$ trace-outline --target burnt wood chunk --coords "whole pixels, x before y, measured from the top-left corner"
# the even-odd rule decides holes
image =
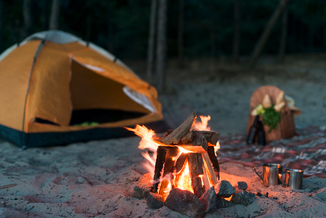
[[[200,153],[190,153],[186,156],[188,156],[189,166],[191,177],[192,185],[194,192],[194,194],[198,197],[199,197],[205,192],[205,188],[203,185],[202,180],[199,176],[199,175],[203,175],[203,161],[202,157]]]
[[[190,170],[192,175],[198,175],[196,176],[203,174],[203,171],[202,166],[203,162],[202,157],[200,153],[190,153],[188,154],[189,168]]]
[[[161,174],[163,167],[163,166],[165,162],[166,150],[163,146],[159,146],[157,150],[157,156],[155,166],[154,176],[153,191],[155,194],[157,191],[158,184],[158,180],[161,176]]]
[[[195,122],[197,117],[196,115],[196,111],[194,111],[183,123],[167,136],[162,140],[162,143],[167,144],[177,144],[180,142],[181,138],[185,136],[188,133],[192,126]]]
[[[220,180],[220,176],[219,175],[220,169],[219,164],[217,158],[215,154],[214,147],[212,146],[208,146],[207,151],[209,158],[212,164],[216,175],[218,179],[219,180]]]
[[[167,152],[165,158],[165,163],[164,168],[163,177],[168,174],[171,173],[173,173],[176,160],[175,158],[176,158],[179,153],[179,149],[176,147],[165,147],[165,148]]]
[[[184,165],[187,155],[188,154],[182,153],[177,160],[175,166],[176,164],[176,173],[177,173],[181,170]]]
[[[215,146],[219,138],[220,134],[216,132],[212,131],[192,131],[193,135],[193,139],[197,139],[202,137],[204,136],[207,141],[208,142],[213,145]]]
[[[201,140],[201,146],[206,150],[207,150],[208,144],[208,143],[205,137],[202,137]]]
[[[191,130],[190,132],[188,132],[183,138],[182,136],[181,143],[186,143],[190,141],[192,141],[192,136],[193,134]]]
[[[168,129],[166,133],[165,131],[164,137],[168,136],[169,134],[173,132],[173,129]]]
[[[214,146],[215,146],[218,141],[220,134],[220,133],[215,132],[211,132],[210,137],[211,138],[207,141]]]
[[[212,166],[211,162],[207,153],[207,152],[203,153],[202,152],[202,156],[204,160],[205,172],[209,179],[211,183],[215,186],[218,182],[217,178],[215,174],[215,172]]]

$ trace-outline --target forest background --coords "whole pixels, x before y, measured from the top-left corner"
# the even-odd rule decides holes
[[[264,44],[261,49],[263,54],[278,55],[281,63],[285,53],[288,54],[326,52],[326,1],[320,0],[302,0],[298,1],[280,0],[153,0],[112,0],[108,1],[98,0],[54,0],[50,1],[22,0],[0,1],[0,48],[1,52],[13,44],[18,43],[32,33],[52,29],[57,29],[71,33],[85,40],[90,41],[106,49],[122,60],[145,60],[150,56],[154,59],[158,52],[149,53],[151,21],[155,29],[153,33],[157,36],[153,43],[160,41],[159,34],[164,35],[163,44],[164,57],[160,61],[177,58],[181,68],[192,60],[198,58],[222,58],[229,59],[235,63],[246,61],[245,57],[252,55],[257,47],[263,34],[277,10],[281,9]],[[160,19],[165,19],[163,34],[159,29]],[[156,66],[164,71],[165,63],[161,68],[158,60]],[[151,80],[150,75],[154,72],[147,72],[147,81]],[[157,10],[151,12],[154,2]],[[155,67],[147,65],[147,71],[154,71],[148,69]],[[164,11],[160,12],[163,7]]]

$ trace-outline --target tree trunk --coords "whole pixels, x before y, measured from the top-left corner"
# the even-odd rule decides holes
[[[239,54],[240,36],[240,25],[241,21],[240,14],[240,0],[234,0],[234,30],[233,47],[233,53],[232,58],[234,63],[238,63],[239,61]]]
[[[282,30],[280,43],[279,56],[279,63],[284,63],[285,54],[286,40],[287,36],[288,20],[288,10],[286,6],[283,13],[282,22]]]
[[[4,1],[2,0],[0,0],[0,53],[2,53],[3,47],[3,29],[4,13]]]
[[[49,29],[52,30],[57,30],[59,26],[59,22],[60,8],[60,0],[52,0],[51,14],[50,16],[49,25]]]
[[[272,16],[269,20],[259,40],[256,45],[252,54],[251,57],[249,64],[249,68],[253,68],[255,65],[261,52],[262,51],[271,32],[274,26],[280,15],[284,9],[287,4],[289,0],[280,0],[280,4],[279,5],[274,12]]]
[[[166,61],[167,49],[166,45],[167,43],[166,36],[167,14],[167,0],[159,0],[158,20],[157,39],[157,46],[156,77],[156,85],[159,92],[161,92],[165,89],[166,71],[165,73],[166,67]]]
[[[111,1],[109,5],[108,14],[108,27],[107,25],[108,31],[108,43],[107,47],[109,52],[114,53],[113,48],[113,38],[114,40],[113,33],[114,33],[113,24],[114,10],[115,10],[114,6],[114,2]]]
[[[23,3],[23,10],[24,26],[22,30],[22,38],[25,38],[31,34],[32,26],[32,0],[24,0]]]
[[[156,20],[157,14],[156,16],[157,8],[157,0],[152,0],[151,3],[151,8],[149,24],[149,30],[148,45],[148,49],[147,56],[148,54],[147,61],[147,76],[148,82],[150,82],[151,83],[153,79],[154,59],[155,51],[155,40]]]
[[[184,52],[183,41],[184,23],[184,0],[180,0],[179,3],[179,20],[178,37],[178,57],[179,65],[180,67],[184,67]]]

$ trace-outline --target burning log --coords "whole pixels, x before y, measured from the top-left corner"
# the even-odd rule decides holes
[[[187,156],[188,158],[190,169],[192,186],[194,191],[194,193],[196,196],[200,196],[205,192],[205,188],[203,185],[202,180],[203,179],[199,176],[204,174],[203,169],[203,161],[202,157],[200,153],[189,153]]]
[[[203,169],[208,169],[208,173],[207,171],[206,173],[209,179],[211,184],[214,186],[218,183],[218,181],[213,168],[211,162],[207,153],[207,152],[203,153],[202,154],[204,160],[205,168]]]
[[[153,192],[155,193],[157,192],[158,184],[157,180],[161,177],[161,172],[163,168],[164,162],[165,164],[166,149],[164,147],[160,146],[159,146],[157,150],[157,156],[155,166],[154,177]]]
[[[184,137],[189,131],[195,122],[197,117],[196,115],[196,111],[194,111],[183,123],[167,136],[161,142],[167,145],[172,144],[179,144],[180,141],[182,137]]]
[[[212,164],[216,175],[218,179],[219,180],[220,180],[220,176],[219,175],[220,169],[219,164],[217,158],[215,154],[214,147],[212,146],[208,146],[207,151],[207,152],[209,156],[209,158]]]
[[[174,170],[174,166],[176,161],[175,158],[179,153],[179,149],[176,147],[167,147],[163,146],[167,151],[165,159],[164,169],[163,176],[164,177],[168,174],[173,172]]]
[[[179,157],[177,161],[176,162],[176,173],[177,173],[181,170],[184,165],[185,161],[187,157],[187,154],[183,153],[179,156]]]

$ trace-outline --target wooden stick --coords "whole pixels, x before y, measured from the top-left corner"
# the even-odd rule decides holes
[[[202,154],[204,161],[204,165],[207,170],[206,172],[209,179],[212,184],[213,185],[215,186],[218,182],[217,178],[216,177],[215,173],[210,160],[208,155],[206,151],[205,153],[202,153]]]
[[[218,179],[219,180],[220,180],[220,176],[219,175],[220,169],[219,164],[217,158],[215,154],[214,147],[212,146],[208,146],[207,151],[209,158],[212,164],[216,175]]]
[[[164,167],[163,177],[168,174],[171,173],[171,174],[173,173],[176,160],[174,159],[179,153],[179,148],[175,147],[165,147],[165,148],[167,151],[165,158],[165,162]]]
[[[203,162],[202,155],[199,153],[190,153],[186,156],[188,156],[189,167],[191,176],[192,185],[194,192],[194,194],[198,197],[200,197],[205,191],[205,187],[203,186],[201,178],[200,179],[199,175],[203,175],[203,166],[202,168]]]
[[[183,123],[167,136],[162,140],[162,143],[167,144],[177,144],[180,142],[181,138],[185,136],[188,133],[192,126],[195,122],[197,117],[196,115],[196,111],[194,111]]]
[[[178,173],[182,168],[185,162],[187,156],[188,155],[184,153],[182,154],[181,154],[177,160],[175,165],[176,167],[176,173]]]
[[[155,193],[157,192],[158,184],[160,184],[156,181],[161,178],[161,172],[163,168],[163,166],[165,162],[166,150],[163,146],[159,146],[157,150],[157,156],[155,166],[154,176],[153,191]]]

